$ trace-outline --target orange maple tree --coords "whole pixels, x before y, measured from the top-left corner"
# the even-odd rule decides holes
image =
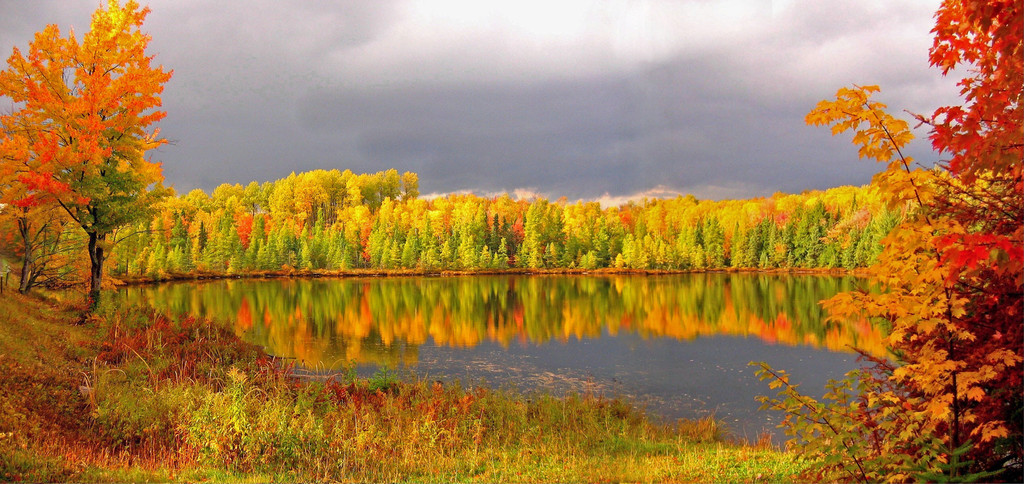
[[[160,108],[163,85],[171,78],[171,72],[151,65],[152,57],[145,53],[150,37],[140,30],[149,10],[130,0],[123,7],[118,0],[111,0],[93,14],[89,31],[78,41],[73,32],[64,38],[56,25],[49,25],[30,42],[27,57],[16,47],[0,75],[0,95],[13,99],[16,109],[0,119],[6,133],[4,163],[17,163],[21,168],[18,178],[24,189],[17,205],[31,206],[44,198],[53,199],[87,234],[90,263],[89,292],[93,305],[99,300],[104,264],[111,242],[107,238],[118,228],[148,214],[151,205],[164,194],[160,164],[145,159],[145,152],[165,142],[151,126],[166,115]]]
[[[844,293],[826,302],[834,319],[870,318],[890,327],[887,343],[893,353],[891,361],[869,358],[875,366],[830,386],[826,405],[797,392],[783,373],[763,367],[761,374],[781,389],[781,399],[765,399],[768,407],[787,411],[789,429],[819,461],[820,478],[899,481],[912,480],[1021,480],[1024,461],[1024,390],[1022,370],[1024,331],[1024,205],[1022,105],[1024,8],[1019,0],[945,1],[937,12],[930,62],[946,74],[963,65],[969,74],[959,82],[965,105],[938,108],[931,117],[918,116],[918,121],[931,126],[931,144],[940,155],[949,157],[930,169],[915,165],[901,150],[912,138],[907,122],[885,113],[886,106],[869,98],[877,86],[840,89],[835,101],[822,101],[807,117],[808,124],[831,125],[834,134],[852,129],[861,155],[888,164],[872,181],[889,195],[890,204],[915,207],[909,216],[885,240],[886,247],[871,272],[881,291]]]

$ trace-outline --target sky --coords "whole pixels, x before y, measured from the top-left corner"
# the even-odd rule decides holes
[[[143,30],[152,36],[149,52],[175,75],[165,86],[160,134],[171,141],[149,155],[163,164],[165,182],[183,194],[198,187],[208,192],[221,183],[263,182],[314,169],[336,169],[364,173],[391,169],[418,172],[422,194],[460,192],[610,201],[691,194],[703,199],[735,199],[867,183],[881,165],[858,158],[847,134],[832,138],[829,128],[806,126],[803,117],[819,101],[852,84],[882,86],[878,99],[895,112],[931,113],[937,106],[959,104],[955,83],[927,65],[936,0],[323,0],[154,0]],[[34,33],[51,23],[84,34],[99,0],[0,0],[0,53],[5,60],[15,46],[25,51]],[[908,153],[926,166],[938,159],[921,128]],[[0,110],[12,107],[9,99],[0,99]]]

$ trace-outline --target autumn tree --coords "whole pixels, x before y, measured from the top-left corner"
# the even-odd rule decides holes
[[[401,176],[402,193],[401,198],[402,201],[407,201],[415,199],[419,196],[419,179],[417,174],[413,172],[404,172]]]
[[[21,178],[28,190],[48,193],[87,234],[90,265],[89,294],[93,304],[98,301],[103,273],[103,266],[109,250],[108,236],[116,229],[146,215],[155,201],[164,195],[160,165],[145,158],[145,152],[164,143],[152,125],[164,117],[159,96],[172,73],[151,65],[152,57],[145,52],[150,38],[140,30],[149,10],[130,0],[123,6],[116,0],[111,0],[93,14],[90,29],[79,42],[73,31],[64,38],[56,25],[50,25],[36,35],[29,47],[27,57],[16,47],[0,75],[0,95],[12,98],[17,110],[2,119],[5,127],[14,126],[11,136],[30,140],[21,156],[31,159],[32,172]]]
[[[26,155],[29,149],[29,137],[21,135],[22,129],[13,120],[5,118],[3,128],[0,132],[0,224],[7,232],[17,234],[16,240],[10,240],[10,249],[21,262],[18,289],[23,293],[40,284],[57,282],[62,274],[66,274],[71,261],[67,253],[74,248],[74,244],[69,244],[65,232],[68,219],[56,206],[55,199],[43,191],[30,189],[25,182],[32,174],[38,160]]]
[[[50,200],[38,198],[19,190],[22,186],[16,179],[0,176],[0,230],[17,235],[8,242],[10,254],[1,255],[15,255],[21,264],[18,281],[18,292],[25,293],[34,287],[45,284],[62,284],[67,282],[66,277],[73,273],[75,265],[71,252],[82,247],[68,236],[66,228],[68,220],[66,215]],[[9,183],[4,182],[5,177]]]
[[[1024,358],[1024,236],[1024,177],[1022,84],[1024,80],[1022,37],[1024,8],[1019,0],[945,1],[937,12],[930,61],[946,75],[959,67],[968,75],[959,82],[964,105],[938,108],[932,116],[917,119],[930,126],[932,147],[944,157],[933,169],[915,165],[902,151],[912,137],[908,123],[885,112],[886,106],[870,98],[877,86],[840,89],[834,101],[823,101],[807,116],[808,123],[832,126],[833,134],[852,130],[861,155],[887,164],[872,182],[887,193],[892,207],[912,206],[906,218],[885,240],[885,247],[871,273],[881,290],[843,293],[825,303],[836,320],[868,318],[888,325],[892,360],[874,360],[874,366],[833,384],[823,404],[795,391],[785,376],[765,367],[762,374],[782,388],[782,398],[767,403],[789,413],[790,430],[802,438],[809,455],[817,456],[825,478],[863,480],[1003,480],[1019,482],[1024,478],[1024,391],[1022,365]]]

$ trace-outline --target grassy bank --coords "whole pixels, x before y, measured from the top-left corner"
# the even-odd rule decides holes
[[[9,292],[0,297],[0,409],[0,480],[72,481],[410,481],[785,481],[802,467],[799,458],[767,448],[730,443],[714,420],[661,425],[623,402],[593,394],[565,398],[421,381],[400,383],[383,374],[367,379],[347,377],[326,381],[299,379],[288,369],[222,328],[188,318],[176,320],[136,308],[108,309],[82,322],[79,307]]]

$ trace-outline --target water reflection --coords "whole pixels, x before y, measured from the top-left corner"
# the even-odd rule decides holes
[[[529,346],[623,335],[645,339],[665,338],[683,340],[721,336],[756,338],[766,343],[848,351],[853,347],[883,356],[882,332],[865,323],[847,325],[826,322],[818,301],[857,286],[853,278],[732,274],[694,274],[666,276],[509,276],[322,279],[229,280],[131,287],[120,291],[127,300],[173,311],[207,317],[233,324],[237,332],[273,354],[297,358],[310,368],[337,369],[353,362],[393,367],[418,365],[421,346],[471,348],[486,342]]]

